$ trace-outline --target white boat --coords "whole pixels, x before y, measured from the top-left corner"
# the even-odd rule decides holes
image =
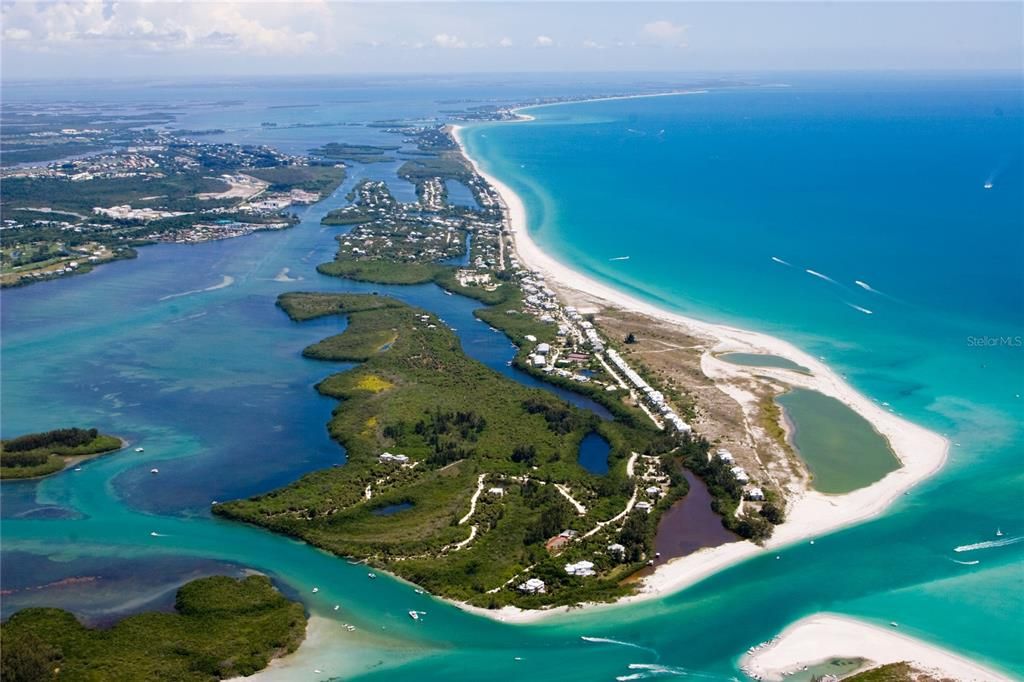
[[[1004,534],[999,527],[997,530],[995,534],[998,537],[1002,537]]]
[[[419,615],[416,611],[412,610],[411,609],[408,613],[411,619],[415,621],[419,621]]]
[[[890,622],[890,624],[891,627],[896,628],[898,627],[898,623],[894,621]]]
[[[415,593],[419,594],[423,594],[425,593],[424,590],[420,589],[416,589],[415,592]]]
[[[993,184],[991,181],[984,183],[984,189],[991,189],[993,188]]]
[[[157,468],[152,468],[150,471],[151,474],[157,474],[159,473],[159,469]]]
[[[82,467],[78,466],[80,467],[75,467],[74,471],[81,471],[82,469]]]
[[[354,625],[348,624],[345,625],[345,626],[347,630],[351,632],[356,630],[354,629],[356,629]]]
[[[340,607],[340,605],[335,605],[333,608],[334,611],[338,611]]]
[[[319,589],[318,587],[314,587],[313,589],[312,587],[312,593],[318,593]]]
[[[136,447],[135,450],[136,453],[140,453],[144,452],[144,448],[140,447]]]
[[[368,573],[368,578],[372,579],[376,579],[376,574],[371,572],[372,573]]]

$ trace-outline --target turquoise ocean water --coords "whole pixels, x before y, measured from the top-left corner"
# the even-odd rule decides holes
[[[209,517],[208,502],[264,491],[345,458],[323,429],[333,404],[315,395],[311,385],[338,366],[302,359],[301,347],[343,327],[340,321],[293,325],[272,304],[277,294],[291,290],[361,291],[369,287],[318,276],[314,265],[332,257],[336,232],[317,223],[362,176],[395,180],[393,165],[359,166],[334,196],[304,211],[296,229],[206,245],[146,247],[137,260],[103,267],[90,275],[3,292],[3,433],[52,427],[52,421],[92,423],[146,445],[145,454],[118,454],[44,481],[2,486],[4,614],[28,605],[61,605],[97,622],[134,608],[166,605],[175,585],[195,575],[247,567],[265,571],[315,613],[357,624],[351,648],[341,641],[329,673],[378,679],[608,679],[687,672],[702,679],[729,679],[741,653],[804,615],[824,609],[902,625],[900,629],[1024,676],[1024,542],[956,554],[956,546],[1024,535],[1024,515],[1020,510],[1024,352],[1013,340],[1024,333],[1024,243],[1021,84],[1011,77],[871,79],[837,76],[789,79],[791,87],[730,89],[698,95],[572,104],[535,109],[536,122],[473,126],[467,136],[472,155],[524,196],[535,240],[567,264],[678,311],[777,334],[824,358],[861,390],[906,417],[947,434],[956,443],[948,467],[875,521],[735,567],[676,595],[603,613],[581,613],[531,627],[511,627],[466,615],[385,577],[368,584],[363,570],[291,540]],[[417,84],[277,84],[101,93],[110,100],[185,102],[184,128],[224,127],[226,139],[277,144],[298,152],[328,141],[394,142],[376,129],[356,127],[261,130],[258,122],[359,122],[399,116],[437,117],[457,99],[595,91],[593,85],[520,82],[512,90],[477,82]],[[512,350],[502,337],[471,321],[472,302],[427,287],[373,287],[438,312],[458,329],[467,351],[503,373]],[[88,574],[95,582],[33,591],[25,588]],[[226,288],[166,298],[220,283],[225,275],[234,279]],[[228,97],[245,101],[234,108],[201,105]],[[429,612],[419,624],[404,615],[412,607]],[[301,282],[273,281],[284,266]],[[315,104],[307,108],[275,109],[282,102]],[[411,187],[396,185],[396,195],[412,199]],[[41,97],[30,89],[4,96]]]

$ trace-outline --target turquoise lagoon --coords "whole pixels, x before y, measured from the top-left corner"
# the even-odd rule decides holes
[[[525,679],[591,680],[685,672],[704,679],[734,679],[740,654],[805,614],[827,609],[879,622],[900,621],[902,630],[1024,676],[1022,543],[956,554],[953,547],[991,539],[998,526],[1012,539],[1024,534],[1020,504],[1022,349],[1012,339],[1022,333],[1021,87],[1015,78],[869,80],[844,74],[826,79],[792,78],[792,87],[719,90],[702,95],[570,104],[534,110],[537,122],[473,126],[466,135],[472,154],[524,196],[535,240],[566,263],[673,310],[777,334],[826,359],[866,394],[908,418],[947,434],[955,444],[948,466],[877,520],[731,568],[675,595],[609,611],[581,612],[532,626],[508,626],[461,612],[384,576],[368,582],[365,570],[292,540],[209,516],[210,502],[264,491],[345,458],[323,428],[334,404],[315,395],[313,383],[344,366],[302,359],[301,347],[344,327],[340,319],[293,325],[272,303],[288,290],[383,291],[435,311],[458,329],[466,350],[498,371],[529,381],[504,364],[513,352],[505,338],[472,321],[473,302],[443,295],[434,287],[370,287],[318,276],[314,265],[333,256],[335,233],[317,224],[361,176],[394,178],[391,165],[358,167],[334,196],[304,211],[295,229],[205,245],[146,247],[138,259],[105,266],[90,275],[3,292],[3,428],[6,435],[75,421],[124,435],[147,450],[104,458],[43,481],[2,486],[4,613],[29,605],[64,605],[97,622],[145,606],[166,606],[174,585],[206,572],[264,570],[315,614],[355,624],[359,630],[339,640],[326,673],[371,679]],[[181,127],[226,127],[226,137],[293,145],[293,152],[332,140],[393,142],[370,127],[259,131],[261,120],[352,120],[435,115],[457,96],[484,98],[479,82],[425,86],[376,84],[353,93],[308,84],[237,89],[243,110],[191,108]],[[582,88],[562,82],[487,91],[491,98]],[[195,90],[146,93],[190,101],[215,95]],[[84,575],[94,582],[35,590],[24,589]],[[319,102],[320,108],[270,110],[281,100]],[[167,298],[219,284],[228,276],[231,286]],[[419,623],[405,615],[412,608],[428,612]],[[132,579],[133,567],[160,578]],[[297,282],[274,281],[284,267]]]

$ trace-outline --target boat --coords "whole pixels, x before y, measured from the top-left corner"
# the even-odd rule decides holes
[[[319,589],[318,587],[314,587],[313,589],[312,587],[312,593],[318,593]]]
[[[376,574],[371,572],[372,573],[368,573],[368,578],[372,579],[376,579]]]
[[[82,469],[83,468],[79,466],[74,468],[74,471],[81,471]]]
[[[144,452],[144,448],[142,447],[136,447],[135,450],[136,453],[140,453]]]
[[[416,589],[415,592],[415,593],[419,594],[423,594],[425,593],[424,590],[420,589]]]
[[[993,184],[991,181],[984,183],[984,189],[991,189],[993,188]]]
[[[333,608],[334,611],[338,611],[340,607],[340,605],[335,605]]]
[[[411,619],[415,621],[419,621],[419,615],[416,611],[412,610],[411,609],[408,613]]]
[[[898,627],[898,623],[894,621],[890,622],[890,624],[891,627],[896,628]]]
[[[996,537],[1001,537],[1005,534],[1001,531],[1001,528],[997,528],[996,534],[995,532]]]
[[[447,295],[451,296],[454,294],[451,292],[446,290],[443,292]]]
[[[157,468],[152,468],[150,471],[151,474],[157,474],[159,473],[159,469]]]

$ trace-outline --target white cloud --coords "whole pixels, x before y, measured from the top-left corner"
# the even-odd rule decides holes
[[[660,42],[678,42],[682,39],[687,27],[684,25],[678,25],[666,20],[658,20],[647,23],[643,27],[643,33],[650,38]]]
[[[441,33],[434,36],[432,40],[433,44],[438,47],[447,49],[452,48],[464,48],[467,46],[466,42],[460,39],[456,36],[445,33]]]
[[[512,47],[514,44],[510,38],[506,37],[502,37],[497,44],[501,47],[504,48]]]
[[[3,36],[5,40],[20,41],[32,39],[32,32],[26,29],[16,28],[9,28],[4,31]]]
[[[554,40],[550,37],[546,35],[538,35],[535,39],[533,44],[537,47],[550,47],[554,45]]]
[[[318,41],[315,30],[330,11],[325,0],[295,3],[285,7],[272,3],[176,3],[108,2],[104,0],[73,0],[41,3],[23,2],[3,4],[3,20],[7,27],[3,37],[13,40],[31,40],[33,48],[42,49],[79,43],[129,45],[141,50],[156,51],[201,48],[260,54],[288,54],[298,52]]]

